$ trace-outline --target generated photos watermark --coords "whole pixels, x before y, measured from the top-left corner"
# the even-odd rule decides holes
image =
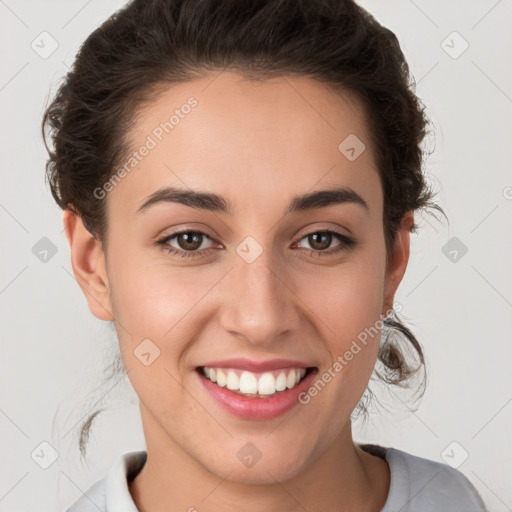
[[[384,326],[384,319],[387,318],[392,311],[397,312],[402,311],[402,305],[398,303],[393,305],[393,309],[388,311],[386,315],[380,314],[378,320],[370,327],[366,327],[363,331],[358,334],[357,338],[353,340],[350,346],[342,355],[338,355],[334,363],[317,378],[306,391],[301,392],[298,396],[298,400],[301,404],[306,405],[330,382],[336,377],[362,349],[361,344],[366,346],[369,338],[373,339],[375,336],[380,335],[382,327]]]

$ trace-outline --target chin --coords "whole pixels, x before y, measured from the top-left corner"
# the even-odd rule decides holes
[[[215,463],[203,463],[204,467],[210,472],[223,479],[242,484],[256,484],[260,485],[271,484],[278,482],[284,482],[293,478],[301,472],[307,462],[303,454],[296,454],[290,453],[289,446],[283,445],[275,450],[267,449],[268,455],[258,450],[252,443],[249,442],[236,452],[234,457],[226,457],[228,450],[224,450],[221,459],[217,458]]]

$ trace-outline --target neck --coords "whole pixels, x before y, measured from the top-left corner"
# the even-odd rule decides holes
[[[147,512],[156,510],[181,511],[193,511],[207,508],[210,512],[237,512],[243,502],[245,512],[259,512],[264,509],[269,512],[315,510],[346,512],[356,510],[363,512],[379,512],[384,505],[388,494],[390,479],[388,464],[383,460],[366,452],[354,443],[352,439],[350,419],[345,425],[330,448],[320,455],[302,472],[283,482],[279,482],[269,476],[269,482],[262,484],[249,484],[230,480],[228,475],[219,476],[209,471],[173,442],[149,414],[146,410],[143,419],[147,448],[147,460],[141,471],[129,484],[130,492],[139,512]]]

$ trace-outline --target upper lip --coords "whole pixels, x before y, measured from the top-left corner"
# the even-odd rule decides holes
[[[233,358],[224,360],[210,361],[201,366],[213,368],[228,368],[239,369],[254,372],[260,372],[276,370],[286,368],[310,368],[312,365],[295,360],[285,359],[277,359],[262,361],[251,360],[244,358]]]

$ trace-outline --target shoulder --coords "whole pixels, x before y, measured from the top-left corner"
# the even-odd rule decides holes
[[[105,477],[95,483],[72,504],[65,512],[114,512],[114,510],[123,510],[123,512],[138,512],[130,494],[128,486],[128,481],[134,477],[142,468],[146,461],[147,455],[147,451],[140,451],[136,452],[129,452],[119,456]]]
[[[477,490],[463,473],[443,463],[416,456],[395,448],[388,448],[385,453],[385,457],[390,467],[391,475],[390,489],[387,502],[382,512],[410,511],[419,512],[449,511],[454,512],[486,512],[485,506]]]

